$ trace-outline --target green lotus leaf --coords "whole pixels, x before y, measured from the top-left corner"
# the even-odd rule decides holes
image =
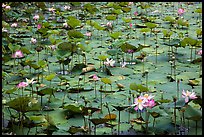
[[[84,35],[79,31],[73,30],[69,30],[68,32],[68,36],[71,38],[84,38]]]
[[[198,109],[196,109],[189,105],[187,105],[185,109],[185,118],[191,120],[198,121],[202,119],[202,112],[197,110]]]
[[[45,79],[49,81],[51,81],[56,75],[56,73],[52,73],[52,74],[45,76]]]
[[[127,7],[122,7],[122,11],[126,13],[131,11],[131,8]]]
[[[75,113],[80,113],[81,115],[82,111],[82,107],[77,105],[78,104],[70,104],[65,106],[64,105],[63,109],[67,109],[67,110],[72,112]]]
[[[29,116],[29,119],[35,123],[43,123],[48,122],[45,117],[46,116]]]
[[[39,111],[41,109],[39,103],[33,103],[32,105],[32,102],[33,98],[29,97],[20,97],[16,98],[12,100],[7,103],[6,104],[11,108],[15,109],[17,111],[24,113],[31,111]]]
[[[112,81],[108,78],[101,78],[101,81],[106,84],[112,84]]]
[[[175,18],[171,16],[166,16],[164,19],[164,21],[168,21],[172,23],[176,22],[175,21]]]
[[[107,60],[105,59],[109,57],[105,55],[99,55],[98,58],[103,61]]]
[[[117,16],[116,18],[116,15],[107,15],[106,18],[108,20],[116,20]]]
[[[122,20],[126,23],[132,22],[130,21],[133,19],[123,17]]]
[[[81,21],[77,19],[74,17],[73,18],[69,18],[69,21],[68,19],[67,24],[73,28],[77,28],[76,27],[81,25]]]
[[[17,90],[17,87],[13,87],[12,89],[5,90],[4,93],[7,94],[11,94]]]
[[[195,9],[195,12],[198,13],[202,13],[202,8],[199,8]]]
[[[74,134],[78,133],[79,132],[86,132],[86,130],[85,129],[81,127],[71,126],[68,131],[69,133],[73,135]]]
[[[139,31],[145,33],[146,33],[150,31],[150,28],[143,28]]]
[[[104,118],[91,118],[93,119],[88,119],[95,125],[103,124],[111,120]]]
[[[114,33],[110,33],[110,37],[114,39],[118,39],[120,35],[121,37],[122,33],[123,32],[112,32]]]

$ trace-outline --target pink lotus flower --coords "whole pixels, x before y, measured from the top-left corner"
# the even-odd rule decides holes
[[[96,81],[100,80],[99,79],[97,75],[95,73],[93,76],[93,80]]]
[[[130,26],[130,27],[131,29],[133,25],[132,24],[131,22],[129,26]]]
[[[146,101],[146,106],[150,108],[154,107],[156,104],[154,100],[155,99],[151,99],[150,101],[149,99],[147,103]]]
[[[107,22],[106,26],[110,28],[112,28],[112,23],[111,22]]]
[[[197,54],[201,56],[202,56],[202,49],[198,51]]]
[[[11,23],[11,27],[17,27],[18,26],[17,23],[13,23],[12,25]]]
[[[33,44],[36,44],[37,42],[37,41],[35,38],[31,38],[31,41],[29,41]]]
[[[146,102],[147,102],[153,98],[154,96],[146,94],[142,95],[141,94],[141,98]]]
[[[52,8],[48,8],[48,12],[49,11],[53,13],[55,13],[56,8],[55,10],[52,6]]]
[[[186,93],[183,89],[182,93],[182,97],[186,99],[185,100],[186,104],[189,100],[190,99],[196,99],[197,98],[195,94],[195,92],[189,92],[187,89]]]
[[[125,67],[127,63],[125,62],[120,62],[121,67],[124,68]]]
[[[39,19],[39,15],[35,15],[33,18],[34,20],[38,20]]]
[[[57,46],[55,45],[50,45],[49,48],[54,51],[55,49],[56,51]]]
[[[41,29],[42,25],[40,24],[38,24],[37,27],[37,29]]]
[[[3,27],[2,30],[2,32],[8,32],[8,30]]]
[[[137,111],[139,108],[139,110],[143,110],[144,107],[145,109],[146,105],[145,102],[146,104],[145,100],[144,100],[140,97],[137,98],[135,98],[134,105],[135,106],[137,107],[133,108]]]
[[[114,67],[114,63],[116,62],[112,59],[110,61],[108,57],[106,60],[107,61],[103,63],[107,66],[111,66]]]
[[[10,10],[11,8],[8,4],[5,8],[6,10]]]
[[[31,84],[37,83],[37,82],[36,80],[35,82],[33,77],[31,80],[26,78],[26,82],[28,85]]]
[[[69,6],[64,6],[65,11],[66,10],[70,10],[72,8]]]
[[[127,51],[129,54],[134,52],[134,50],[130,49],[127,50]]]
[[[24,56],[21,50],[17,50],[12,56],[14,58],[20,58],[24,57]]]
[[[67,22],[65,22],[64,24],[63,22],[63,27],[67,28],[68,26]]]
[[[138,14],[138,12],[134,12],[134,15],[137,16]]]
[[[133,2],[129,2],[128,5],[129,6],[133,5]]]
[[[16,86],[19,88],[24,88],[29,85],[28,84],[27,82],[21,82]]]
[[[7,5],[3,3],[2,4],[2,8],[5,8]]]
[[[90,32],[86,32],[85,36],[86,34],[86,36],[91,37],[92,35],[92,33]]]
[[[178,13],[180,16],[185,12],[183,8],[179,8],[178,11]]]

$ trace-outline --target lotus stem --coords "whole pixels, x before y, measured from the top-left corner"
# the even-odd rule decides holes
[[[175,121],[174,125],[175,131],[175,136],[176,134],[176,99],[174,99],[174,123]]]
[[[96,80],[95,82],[95,87],[94,85],[95,94],[95,98],[97,98],[96,87]]]
[[[153,129],[155,127],[155,123],[156,119],[154,117],[153,119]]]
[[[120,133],[120,112],[119,110],[119,114],[118,127],[118,136]]]
[[[177,97],[179,100],[179,88],[180,80],[177,80]]]

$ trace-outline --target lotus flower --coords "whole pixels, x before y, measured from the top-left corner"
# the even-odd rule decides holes
[[[142,109],[146,107],[146,103],[144,99],[143,101],[143,98],[139,97],[137,98],[135,98],[135,102],[134,102],[133,106],[137,106],[134,108],[137,112],[138,108],[140,110],[144,110]]]
[[[141,98],[146,102],[147,102],[153,98],[154,96],[146,94],[142,95],[141,94]]]
[[[132,28],[132,23],[129,24],[130,28]]]
[[[125,62],[120,62],[121,67],[124,68],[125,67],[127,63]]]
[[[106,60],[107,61],[103,63],[107,66],[111,66],[114,67],[114,63],[116,62],[112,59],[110,61],[108,57]]]
[[[185,12],[183,8],[179,8],[178,11],[178,13],[180,16],[183,15],[184,11]]]
[[[37,27],[37,29],[41,29],[42,25],[40,24],[38,24]]]
[[[17,50],[12,56],[14,58],[20,58],[24,57],[24,56],[21,50]]]
[[[5,8],[7,5],[3,3],[2,4],[2,8]]]
[[[133,2],[129,2],[128,5],[129,6],[133,5]]]
[[[2,32],[8,32],[8,30],[3,27],[2,30]]]
[[[34,20],[38,20],[39,19],[39,15],[35,15],[33,18]]]
[[[55,45],[50,45],[49,48],[54,51],[54,49],[55,51],[57,46]]]
[[[52,12],[53,13],[54,13],[56,9],[55,10],[52,6],[52,8],[48,8],[48,11]]]
[[[201,56],[202,56],[202,49],[198,51],[197,54]]]
[[[31,41],[30,42],[34,44],[38,43],[36,42],[38,41],[34,38],[31,38]]]
[[[16,86],[19,88],[24,88],[29,85],[28,84],[27,82],[21,82]]]
[[[129,54],[134,52],[134,50],[130,49],[127,50],[127,51]]]
[[[86,34],[86,36],[91,37],[92,35],[92,33],[90,32],[86,32],[85,36]]]
[[[11,23],[11,27],[17,27],[18,26],[17,23],[13,23],[12,25]]]
[[[95,73],[93,76],[93,80],[96,81],[100,80],[99,79],[97,75]]]
[[[35,82],[33,77],[31,80],[26,78],[26,83],[28,83],[28,85],[31,84],[33,84],[37,82],[36,80]]]
[[[107,22],[106,26],[110,28],[112,28],[112,23],[111,22]]]
[[[64,6],[65,11],[66,10],[70,10],[72,8],[69,6]]]
[[[189,92],[187,89],[186,93],[183,89],[182,93],[182,97],[186,99],[185,100],[186,104],[189,100],[190,99],[196,99],[197,98],[195,94],[195,92]]]
[[[11,8],[8,4],[5,8],[6,10],[10,10]]]
[[[151,99],[150,101],[149,99],[147,103],[146,101],[146,106],[150,108],[154,107],[156,104],[154,100],[155,99]]]
[[[138,14],[138,12],[134,12],[134,15],[137,16]]]
[[[67,28],[68,26],[67,22],[65,22],[64,24],[63,22],[63,27]]]

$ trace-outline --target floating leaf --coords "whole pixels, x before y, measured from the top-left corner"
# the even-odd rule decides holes
[[[187,105],[185,109],[185,118],[191,120],[198,121],[202,119],[202,112],[197,110],[191,106],[189,105]]]
[[[80,31],[74,30],[69,30],[68,32],[68,36],[71,38],[84,38],[84,36]]]
[[[19,97],[17,98],[16,98],[8,102],[7,105],[11,108],[15,109],[15,110],[20,112],[25,113],[29,111],[39,111],[41,109],[39,103],[32,103],[32,99],[34,98],[28,97]]]
[[[119,111],[122,111],[129,107],[130,106],[120,106],[122,105],[118,106],[112,105],[113,107]]]
[[[45,76],[45,78],[47,81],[51,81],[56,75],[56,73],[52,73],[52,74]]]
[[[116,15],[110,15],[106,16],[106,19],[109,20],[116,20]]]
[[[132,118],[131,123],[142,124],[146,124],[146,123],[142,117],[138,117],[140,118],[133,119]]]
[[[71,104],[64,106],[63,109],[67,109],[67,110],[72,112],[75,113],[82,113],[82,109],[81,106],[79,106],[75,104]]]
[[[198,85],[200,81],[195,79],[196,80],[189,80],[189,83],[188,84],[192,86],[197,86]]]
[[[81,25],[81,21],[77,19],[74,17],[73,18],[69,18],[69,21],[68,19],[67,24],[73,28],[77,28],[76,27]]]
[[[106,84],[112,84],[112,81],[108,78],[101,78],[101,81]]]
[[[105,55],[99,55],[98,58],[103,61],[107,60],[105,59],[109,57]]]
[[[114,114],[110,113],[112,114],[108,114],[104,116],[105,119],[114,120],[115,120],[117,116],[118,115]]]
[[[113,32],[115,33],[111,33],[110,36],[110,37],[114,39],[118,39],[120,35],[121,37],[122,33],[123,32]]]
[[[39,124],[40,123],[44,123],[48,121],[46,119],[45,116],[30,116],[29,119],[35,123]]]
[[[103,124],[109,121],[109,119],[103,118],[91,118],[93,119],[88,119],[95,125]]]
[[[86,130],[85,129],[81,127],[71,126],[68,131],[69,133],[73,135],[74,134],[78,132],[86,132]]]

